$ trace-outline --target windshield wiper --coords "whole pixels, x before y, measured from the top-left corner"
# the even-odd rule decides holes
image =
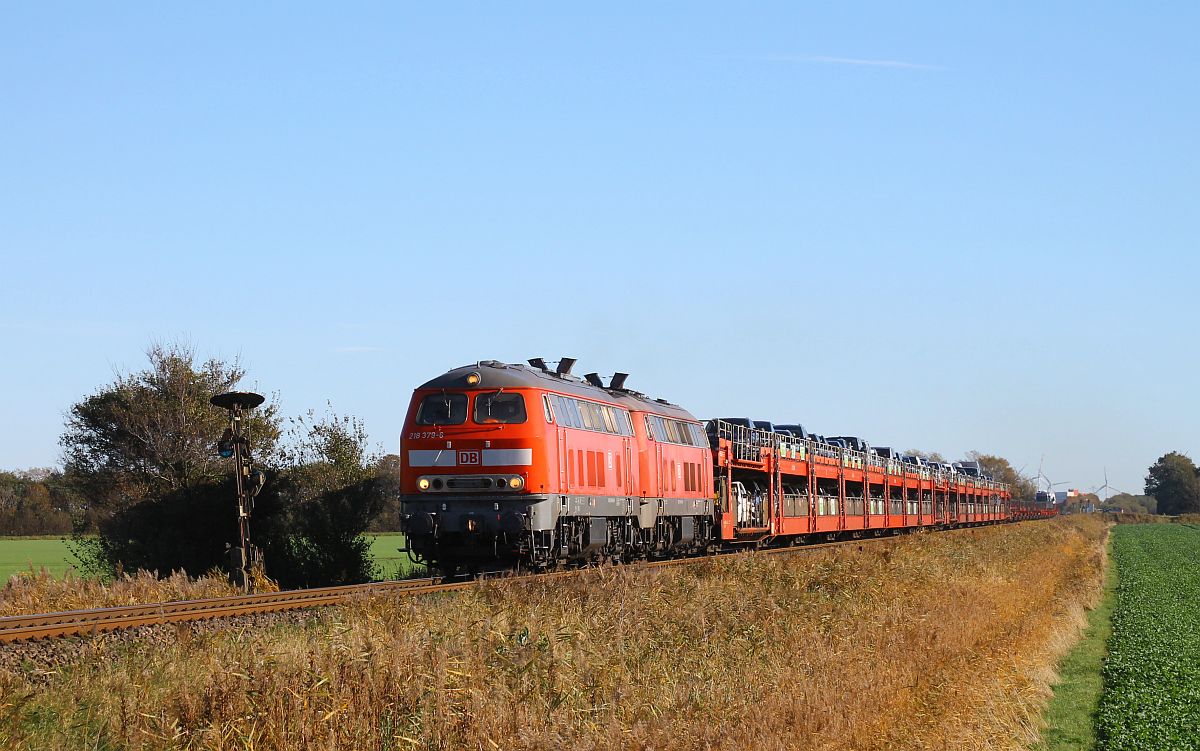
[[[492,407],[494,400],[498,398],[504,390],[502,386],[496,393],[491,395],[487,397],[487,413],[488,417],[492,417]]]

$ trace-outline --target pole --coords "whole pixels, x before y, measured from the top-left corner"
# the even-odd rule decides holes
[[[250,513],[247,482],[249,472],[248,459],[248,437],[242,433],[242,409],[239,403],[230,410],[231,428],[234,440],[235,467],[240,539],[242,550],[242,579],[244,591],[249,594],[251,590],[252,550],[250,543]]]
[[[264,402],[263,395],[250,392],[226,392],[212,397],[209,403],[229,411],[229,426],[218,445],[218,453],[225,458],[234,457],[239,532],[242,555],[239,564],[242,587],[248,595],[252,588],[251,572],[256,559],[250,538],[250,515],[253,505],[253,498],[262,487],[263,479],[261,473],[254,472],[252,481],[252,465],[249,441],[243,422],[244,410],[251,410]],[[230,563],[231,575],[235,569],[231,559]]]

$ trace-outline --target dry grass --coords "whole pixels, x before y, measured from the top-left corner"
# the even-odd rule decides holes
[[[0,671],[0,745],[27,748],[545,749],[560,748],[1018,749],[1033,741],[1055,661],[1079,632],[1084,604],[1094,601],[1100,582],[1102,522],[1078,518],[905,538],[889,546],[858,546],[797,556],[745,556],[656,571],[625,568],[589,571],[564,581],[495,581],[457,595],[403,600],[376,599],[318,613],[304,627],[203,633],[182,626],[166,645],[115,646],[97,659],[64,668],[45,686]]]
[[[1119,524],[1131,524],[1174,523],[1178,521],[1180,517],[1141,513],[1129,513],[1124,512],[1105,514],[1105,518],[1114,523]]]
[[[80,578],[69,572],[62,578],[57,578],[44,569],[38,571],[31,570],[11,576],[0,591],[0,616],[18,615],[193,599],[237,594],[238,590],[229,586],[224,577],[213,575],[194,580],[179,572],[161,580],[147,571],[124,576],[107,583],[94,579]]]

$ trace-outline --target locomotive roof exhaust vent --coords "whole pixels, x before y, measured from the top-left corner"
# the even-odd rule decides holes
[[[543,371],[547,371],[548,369],[545,362],[543,358],[537,357],[539,358],[532,358],[527,361],[530,365]]]
[[[562,376],[569,375],[573,366],[576,362],[576,358],[563,357],[558,363],[556,371],[556,374]]]
[[[630,374],[618,372],[611,377],[609,388],[615,390],[624,390],[624,384],[629,375]]]
[[[604,388],[603,383],[598,374],[593,372],[585,375],[585,379],[589,384],[599,388]]]

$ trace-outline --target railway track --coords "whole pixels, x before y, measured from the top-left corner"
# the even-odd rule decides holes
[[[5,617],[0,618],[0,644],[24,641],[88,635],[148,625],[164,624],[335,605],[356,597],[387,593],[427,593],[456,590],[469,586],[474,582],[439,582],[429,579],[407,580],[213,598]]]
[[[479,580],[445,581],[434,579],[405,580],[212,598],[61,612],[0,617],[0,644],[75,636],[85,636],[138,627],[337,605],[359,597],[381,595],[411,596],[459,590],[475,586]],[[887,536],[757,550],[757,554],[796,554],[852,545],[893,541],[896,537]],[[712,559],[717,556],[696,557],[644,562],[638,565],[648,568],[682,565]],[[584,569],[571,569],[534,575],[542,577],[574,576]],[[747,551],[733,551],[718,555],[740,555]]]

